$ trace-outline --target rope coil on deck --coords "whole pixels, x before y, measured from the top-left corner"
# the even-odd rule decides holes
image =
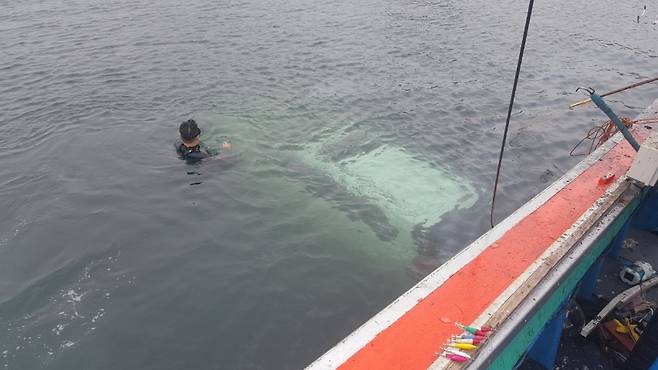
[[[600,126],[596,126],[590,129],[584,137],[574,146],[570,152],[570,156],[582,156],[590,154],[618,132],[618,131],[614,123],[610,119]],[[634,120],[627,117],[621,117],[622,122],[626,128],[630,128],[637,124],[658,124],[658,118],[636,119]],[[588,140],[592,142],[591,143],[587,152],[575,153],[580,146]]]

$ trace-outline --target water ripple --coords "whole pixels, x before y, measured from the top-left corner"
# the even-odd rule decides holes
[[[0,339],[0,362],[8,368],[96,368],[204,368],[219,363],[228,368],[300,369],[432,268],[446,260],[487,228],[489,196],[526,9],[519,2],[382,0],[348,1],[158,1],[116,0],[3,2],[0,17],[0,100],[0,242],[0,328],[9,332]],[[651,76],[658,56],[655,25],[635,22],[636,6],[605,0],[592,7],[590,3],[561,0],[539,5],[533,17],[503,169],[498,217],[508,214],[577,162],[568,151],[603,116],[591,107],[568,112],[567,104],[582,98],[573,91],[580,85],[604,91]],[[480,200],[473,207],[450,212],[436,225],[403,229],[367,196],[354,196],[323,171],[300,159],[314,144],[328,161],[341,161],[386,144],[404,148],[413,159],[445,170],[469,183]],[[189,166],[177,159],[170,146],[179,122],[192,116],[200,122],[208,144],[218,147],[227,135],[243,151],[231,167],[210,161]],[[656,85],[623,93],[610,101],[621,115],[631,116],[658,96]],[[343,141],[326,143],[339,132]]]

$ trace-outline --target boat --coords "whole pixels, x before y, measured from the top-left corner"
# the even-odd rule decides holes
[[[563,331],[573,320],[573,307],[579,303],[602,299],[594,294],[606,266],[630,274],[626,276],[637,291],[658,285],[658,278],[650,278],[651,273],[619,257],[630,233],[644,231],[658,246],[658,237],[650,233],[658,231],[658,189],[656,185],[658,166],[658,99],[636,119],[637,123],[628,132],[639,146],[639,150],[619,131],[563,176],[423,279],[308,366],[308,370],[339,369],[514,369],[531,360],[545,369],[554,369]],[[626,328],[634,343],[628,352],[619,354],[629,363],[644,357],[634,369],[647,368],[658,369],[658,314],[652,319],[646,319],[645,335],[639,336],[640,329],[627,323],[611,331],[613,336]],[[628,296],[603,299],[612,308],[581,320],[576,329],[601,328],[605,323],[614,322],[612,311],[621,304],[630,302]],[[469,339],[466,330],[477,331],[483,339],[472,346],[457,346],[454,337]],[[619,280],[619,274],[614,273],[607,278]],[[648,251],[658,258],[658,250]]]

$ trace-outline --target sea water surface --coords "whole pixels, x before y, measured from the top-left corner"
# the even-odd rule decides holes
[[[527,5],[524,1],[298,0],[139,1],[131,0],[0,0],[0,325],[0,369],[293,369],[302,368],[487,229],[492,183]],[[568,152],[591,126],[602,123],[603,115],[590,105],[570,112],[567,104],[582,98],[574,89],[589,85],[601,92],[650,77],[658,71],[658,9],[647,8],[647,15],[636,23],[644,2],[593,1],[536,2],[504,162],[496,219],[500,220],[578,162]],[[231,160],[188,164],[177,159],[172,146],[180,121],[195,118],[214,149],[227,137],[235,147]],[[655,84],[608,99],[621,115],[632,116],[658,96]]]

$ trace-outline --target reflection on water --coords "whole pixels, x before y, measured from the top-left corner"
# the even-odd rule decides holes
[[[305,365],[486,229],[489,193],[526,5],[513,2],[392,2],[384,0],[313,2],[290,1],[192,2],[74,1],[39,1],[3,3],[1,49],[0,178],[0,322],[0,366],[9,369],[181,369],[292,369]],[[535,8],[502,175],[499,215],[507,214],[574,164],[567,152],[602,116],[589,107],[569,112],[564,107],[581,97],[571,92],[579,85],[605,90],[645,77],[653,70],[657,56],[654,25],[634,22],[638,8],[609,0],[597,5],[560,1]],[[180,121],[194,117],[202,126],[206,143],[217,150],[228,136],[236,151],[191,166],[177,159],[171,147]],[[655,85],[620,95],[610,102],[622,114],[631,116],[658,95]]]

